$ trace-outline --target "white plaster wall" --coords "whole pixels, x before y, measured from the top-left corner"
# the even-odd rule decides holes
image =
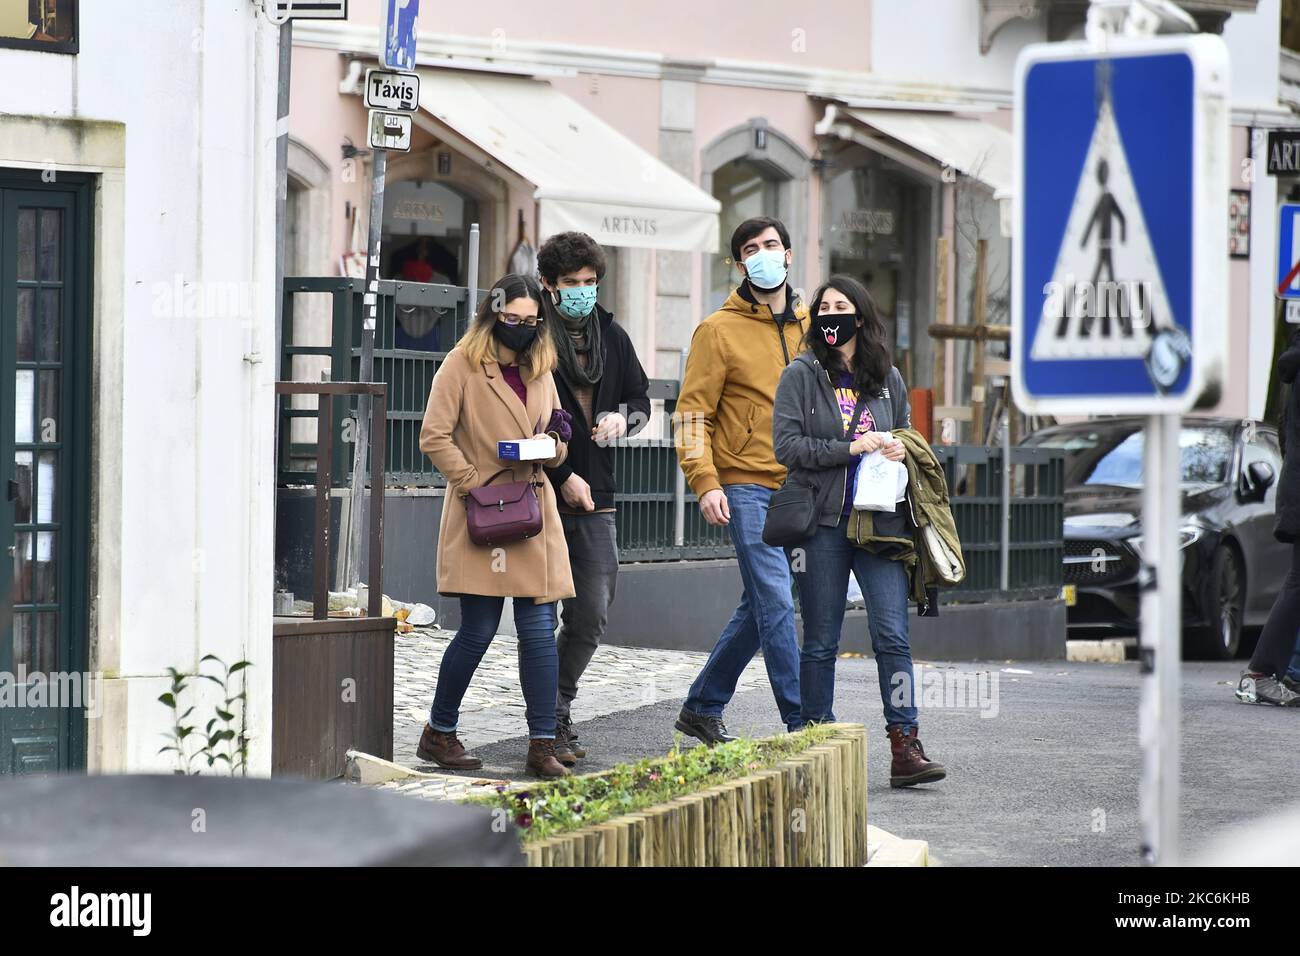
[[[100,668],[123,683],[98,735],[102,752],[89,755],[92,769],[131,770],[166,767],[156,754],[168,716],[157,700],[166,666],[192,672],[204,654],[251,659],[249,716],[254,770],[269,772],[273,486],[274,264],[276,29],[255,13],[251,0],[174,0],[162,8],[129,0],[95,0],[80,5],[81,52],[74,56],[0,49],[0,112],[123,122],[126,132],[124,242],[104,252],[120,262],[121,305],[96,316],[121,336],[122,384],[119,421],[111,421],[100,453],[117,465],[99,472],[120,483],[120,515],[98,517],[100,526],[120,525],[120,538],[101,539],[101,588],[120,589],[120,610],[95,621]],[[212,316],[185,307],[184,294],[226,294],[225,304]],[[24,158],[0,156],[0,166]]]

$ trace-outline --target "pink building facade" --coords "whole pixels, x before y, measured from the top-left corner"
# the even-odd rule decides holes
[[[931,323],[972,321],[977,245],[985,242],[988,322],[1009,322],[1010,242],[1001,221],[1012,177],[1012,79],[1015,57],[1025,44],[1079,33],[1082,27],[1047,0],[1013,6],[960,0],[822,0],[801,10],[774,0],[757,0],[745,6],[669,0],[650,6],[502,0],[491,4],[436,5],[423,13],[417,56],[423,87],[412,152],[389,156],[382,270],[394,278],[421,239],[439,280],[486,285],[510,268],[521,237],[535,247],[555,228],[586,228],[612,253],[600,297],[629,332],[651,377],[677,378],[695,325],[721,302],[736,279],[726,241],[737,222],[753,214],[778,215],[792,231],[794,284],[809,292],[831,272],[849,272],[869,284],[892,336],[895,361],[913,388],[935,385],[935,343],[926,331]],[[370,176],[362,82],[378,46],[379,0],[351,0],[348,22],[299,21],[294,28],[287,274],[338,275],[364,246]],[[1276,317],[1270,281],[1279,183],[1258,167],[1266,130],[1295,124],[1283,95],[1278,0],[1199,5],[1233,13],[1221,27],[1233,56],[1233,179],[1224,187],[1250,203],[1249,256],[1231,259],[1229,374],[1217,411],[1242,416],[1262,414]],[[944,344],[945,394],[953,405],[970,398],[971,344]],[[477,277],[466,275],[470,224],[480,227],[481,255]],[[309,307],[297,321],[323,330],[326,316]]]

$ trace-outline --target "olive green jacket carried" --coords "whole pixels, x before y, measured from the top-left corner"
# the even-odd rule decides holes
[[[855,509],[851,512],[847,532],[855,544],[904,563],[909,573],[911,599],[924,608],[931,603],[927,591],[940,586],[950,586],[961,582],[965,576],[965,565],[950,505],[947,481],[940,463],[924,437],[913,428],[892,429],[891,434],[904,443],[908,482],[906,496],[907,512],[912,532],[910,537],[876,533],[875,512]]]

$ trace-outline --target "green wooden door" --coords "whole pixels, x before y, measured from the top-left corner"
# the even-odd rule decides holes
[[[0,546],[7,550],[0,557],[0,775],[55,772],[85,766],[85,712],[95,693],[86,676],[87,638],[88,388],[90,336],[89,181],[60,175],[56,183],[44,183],[39,175],[0,171]]]

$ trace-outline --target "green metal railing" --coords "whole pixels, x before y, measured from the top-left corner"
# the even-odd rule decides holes
[[[446,483],[418,447],[419,433],[433,377],[447,352],[468,325],[468,290],[460,287],[389,280],[378,281],[374,360],[374,379],[388,384],[386,482],[391,486],[439,486]],[[365,288],[362,279],[342,278],[289,277],[284,280],[284,294],[280,380],[295,380],[293,359],[298,356],[328,357],[331,381],[358,381]],[[295,419],[316,417],[315,407],[286,407],[281,411],[279,480],[282,485],[314,483],[315,444],[309,441],[294,442],[291,424]],[[427,351],[395,347],[398,309],[433,308],[441,351]],[[299,343],[293,338],[295,307],[308,295],[330,297],[330,339],[328,343]],[[335,399],[333,481],[335,488],[348,485],[351,473],[351,431],[355,417],[355,399]]]
[[[1009,592],[1018,597],[1049,597],[1060,592],[1063,581],[1064,450],[1057,448],[1011,447],[1012,491],[1009,503]],[[934,446],[948,480],[951,507],[966,565],[966,579],[958,586],[943,592],[958,600],[979,601],[1007,595],[1000,587],[1003,461],[1002,448],[979,446]]]

